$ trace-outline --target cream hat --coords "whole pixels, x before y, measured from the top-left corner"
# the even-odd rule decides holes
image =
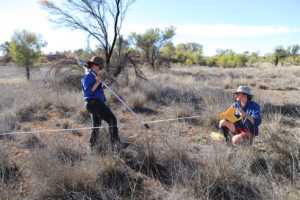
[[[239,86],[237,90],[233,92],[234,94],[240,92],[247,94],[251,96],[252,96],[254,95],[250,92],[250,88],[246,86]]]

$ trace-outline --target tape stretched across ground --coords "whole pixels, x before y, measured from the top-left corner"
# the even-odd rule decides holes
[[[139,122],[131,122],[129,123],[119,124],[116,126],[110,126],[92,127],[74,128],[65,129],[47,130],[25,131],[27,132],[12,132],[0,133],[0,136],[8,135],[23,134],[34,134],[38,133],[59,132],[77,131],[80,130],[88,130],[97,128],[102,129],[113,127],[115,127],[128,126],[133,124],[137,124]],[[160,123],[173,121],[190,119],[199,118],[203,116],[201,115],[197,115],[195,116],[186,117],[176,118],[164,119],[149,121],[146,122],[149,124]]]

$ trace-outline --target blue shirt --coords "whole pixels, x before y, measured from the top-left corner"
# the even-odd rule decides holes
[[[254,120],[254,124],[253,124],[245,117],[239,121],[235,123],[237,128],[239,128],[239,127],[245,130],[250,130],[253,135],[257,136],[259,131],[258,127],[261,123],[262,119],[261,120],[260,108],[259,104],[256,103],[248,100],[245,106],[242,108],[239,102],[235,102],[231,107],[240,108],[247,114],[251,116]]]
[[[92,99],[98,99],[103,102],[107,101],[106,100],[103,89],[99,85],[95,91],[92,91],[92,89],[95,83],[96,83],[96,79],[93,71],[91,71],[86,73],[85,73],[82,78],[81,82],[81,86],[83,94],[85,100]]]

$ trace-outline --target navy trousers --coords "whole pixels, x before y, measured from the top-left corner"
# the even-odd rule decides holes
[[[109,129],[111,142],[112,144],[118,141],[119,140],[118,133],[117,120],[115,116],[107,105],[103,102],[97,99],[91,99],[86,101],[86,109],[92,114],[93,126],[94,127],[100,127],[101,125],[102,120],[106,121],[110,127]],[[96,144],[98,136],[99,136],[99,129],[93,129],[91,133],[90,143],[92,147]]]

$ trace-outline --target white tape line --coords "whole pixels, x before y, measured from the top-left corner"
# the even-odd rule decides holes
[[[31,134],[38,133],[55,132],[64,132],[71,131],[84,130],[97,129],[101,129],[113,127],[115,126],[102,126],[100,127],[91,127],[75,128],[65,129],[47,130],[36,131],[20,132],[14,132],[4,133],[0,133],[0,136],[8,135],[23,134]],[[170,121],[174,121],[186,119],[198,118],[201,116],[199,115],[195,116],[187,117],[178,118],[174,118],[168,119],[157,120],[145,122],[146,123],[158,123]],[[130,122],[132,123],[127,123],[119,125],[117,125],[117,127],[126,126],[124,125],[133,124],[137,124],[141,122]]]

